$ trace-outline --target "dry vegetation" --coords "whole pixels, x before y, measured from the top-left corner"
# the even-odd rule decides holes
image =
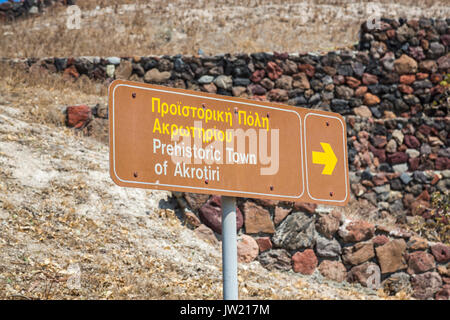
[[[45,15],[0,26],[0,57],[94,56],[123,56],[161,54],[197,54],[200,48],[207,54],[231,52],[284,51],[292,52],[309,51],[325,51],[340,47],[349,47],[357,42],[360,24],[368,18],[368,1],[347,1],[325,0],[308,1],[254,0],[222,0],[218,1],[208,0],[199,1],[189,0],[170,1],[116,0],[103,1],[77,0],[82,12],[81,30],[70,30],[66,27],[67,17],[65,8],[61,7],[50,10]],[[384,16],[399,17],[450,17],[450,7],[447,0],[400,0],[395,2],[382,0],[376,2]]]

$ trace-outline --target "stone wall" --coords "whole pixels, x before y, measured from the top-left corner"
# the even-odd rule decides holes
[[[269,270],[295,271],[310,276],[317,270],[323,277],[338,282],[347,281],[377,290],[381,288],[389,295],[410,294],[417,299],[449,299],[450,291],[450,246],[439,243],[433,243],[404,230],[376,225],[360,220],[347,219],[337,211],[325,211],[314,205],[302,203],[292,203],[262,200],[238,199],[237,229],[245,228],[238,241],[238,258],[241,263],[251,262],[256,259]],[[221,224],[220,197],[190,194],[176,194],[182,207],[186,209],[186,220],[200,237],[214,241],[214,232],[221,235]]]
[[[11,1],[0,4],[0,21],[11,21],[22,17],[41,13],[45,8],[58,3],[65,5],[74,5],[76,0],[23,0],[19,2],[15,2]]]
[[[60,72],[68,82],[85,77],[108,83],[120,78],[252,99],[274,101],[297,106],[336,112],[346,117],[352,199],[376,205],[380,215],[389,214],[404,222],[416,214],[431,221],[437,217],[430,204],[430,196],[435,190],[448,194],[450,183],[449,112],[450,100],[450,20],[421,19],[408,21],[383,19],[380,30],[367,30],[366,25],[362,24],[359,43],[355,50],[341,50],[322,54],[312,53],[289,54],[285,53],[263,53],[208,56],[95,57],[33,59],[8,61],[36,72]],[[337,281],[358,282],[367,286],[368,281],[378,287],[380,280],[388,292],[395,293],[402,289],[409,290],[418,298],[448,298],[450,293],[450,273],[449,269],[450,247],[429,242],[409,232],[387,228],[360,221],[350,221],[335,211],[329,212],[308,204],[239,199],[238,226],[240,234],[240,260],[247,262],[257,258],[265,267],[311,274],[317,267],[322,275]],[[200,236],[212,239],[213,233],[220,234],[220,197],[189,194],[177,194],[178,201],[185,209],[186,218]],[[87,105],[67,108],[67,124],[90,133],[108,126],[105,105],[92,108]]]

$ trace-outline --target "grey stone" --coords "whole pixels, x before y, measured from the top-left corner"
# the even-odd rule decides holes
[[[218,87],[226,90],[231,89],[231,88],[233,84],[232,78],[230,76],[220,75],[214,80],[214,84]]]
[[[120,64],[121,60],[121,58],[117,57],[109,57],[106,59],[109,64],[118,65]]]
[[[420,183],[427,183],[431,182],[432,178],[433,177],[428,176],[428,175],[421,171],[414,171],[413,176],[414,180]]]
[[[393,274],[383,281],[381,284],[384,291],[389,293],[390,295],[394,295],[401,291],[406,292],[404,293],[410,294],[412,291],[410,280],[410,275],[404,272],[398,272]]]
[[[408,149],[407,148],[406,153],[410,158],[415,158],[419,156],[420,156],[420,152],[418,150],[414,149]],[[394,169],[395,171],[395,168]]]
[[[412,180],[411,174],[404,172],[406,173],[402,173],[400,176],[401,181],[406,185],[410,183]]]
[[[317,234],[316,239],[316,251],[318,256],[328,258],[334,258],[338,257],[341,253],[342,249],[338,241],[334,238],[330,240]]]
[[[280,225],[277,229],[275,234],[272,239],[275,246],[285,248],[289,250],[297,250],[312,247],[314,243],[315,229],[315,219],[307,214],[302,212],[294,212],[287,217]]]
[[[446,178],[450,178],[450,170],[444,170],[441,172],[443,177]]]
[[[403,173],[407,172],[408,168],[408,165],[405,163],[401,164],[393,165],[392,167],[394,171],[394,172],[399,173]]]
[[[270,270],[276,270],[289,271],[291,268],[291,258],[289,254],[286,250],[282,249],[272,249],[274,250],[265,251],[259,255],[258,260],[262,266]]]
[[[201,84],[207,84],[211,83],[214,79],[214,77],[209,75],[206,75],[202,76],[202,77],[198,79],[198,83]]]
[[[425,143],[421,145],[420,152],[422,154],[428,155],[429,154],[432,152],[431,146]]]
[[[386,193],[390,191],[390,186],[389,184],[385,184],[385,185],[374,187],[373,190],[378,194],[382,193]]]

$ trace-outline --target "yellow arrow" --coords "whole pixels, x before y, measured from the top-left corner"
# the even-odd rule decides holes
[[[324,151],[325,152],[312,152],[312,157],[313,155],[312,162],[315,164],[320,164],[325,165],[322,172],[323,175],[332,175],[333,172],[337,162],[337,158],[330,145],[331,144],[319,142],[321,145]]]

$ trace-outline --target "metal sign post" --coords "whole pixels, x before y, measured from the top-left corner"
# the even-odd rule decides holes
[[[236,222],[236,197],[221,196],[222,212],[222,253],[223,275],[223,296],[224,300],[237,300],[238,298],[237,264],[237,245]]]

